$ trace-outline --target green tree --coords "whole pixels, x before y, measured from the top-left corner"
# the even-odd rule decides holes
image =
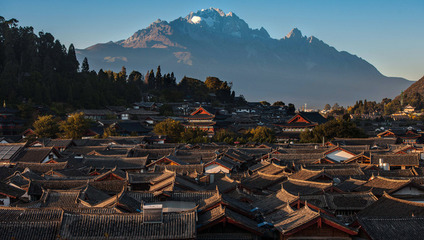
[[[206,78],[205,83],[206,87],[211,90],[214,91],[220,90],[222,86],[223,82],[218,78],[216,77],[212,77],[210,76]]]
[[[324,110],[328,111],[332,109],[331,108],[330,104],[327,104],[324,106]]]
[[[357,138],[366,137],[365,133],[361,129],[357,127],[355,123],[349,120],[345,120],[341,119],[340,120],[334,119],[323,124],[316,126],[312,131],[306,130],[300,134],[300,142],[313,142],[315,143],[322,142],[323,136],[326,141],[334,139],[335,137],[344,138]]]
[[[339,110],[340,107],[338,103],[335,103],[332,108],[332,110]]]
[[[206,87],[205,83],[197,79],[187,77],[183,77],[183,78],[178,85],[178,90],[183,93],[185,98],[192,98],[192,100],[197,101],[203,101],[207,100],[208,96],[209,89]]]
[[[285,106],[285,103],[281,101],[277,101],[273,103],[272,106]]]
[[[85,119],[84,115],[81,111],[80,113],[75,113],[70,115],[66,120],[61,122],[59,127],[63,132],[63,137],[68,138],[77,139],[82,138],[87,131],[89,127],[89,123],[87,119]]]
[[[159,89],[163,87],[163,79],[162,77],[160,65],[157,68],[155,79],[155,84],[156,82],[155,89]]]
[[[181,138],[181,133],[184,132],[184,126],[178,121],[176,121],[172,119],[165,119],[164,121],[157,123],[154,127],[154,133],[158,135],[165,135],[171,139],[172,141],[179,142]]]
[[[106,138],[110,136],[118,136],[118,134],[117,134],[115,125],[110,125],[110,126],[104,129],[103,138]]]
[[[129,82],[132,82],[141,83],[141,80],[143,77],[141,73],[137,71],[132,71],[129,76],[128,79]]]
[[[295,106],[295,105],[291,103],[288,104],[287,114],[290,115],[294,115],[295,113],[295,109],[296,111]]]
[[[271,143],[275,141],[275,134],[273,130],[267,127],[262,126],[258,126],[257,128],[251,129],[246,132],[246,137],[248,140],[249,141],[262,143],[267,142],[267,143]]]
[[[219,129],[215,134],[212,139],[215,142],[224,142],[228,144],[234,144],[235,140],[236,142],[237,134],[229,130],[225,129]]]
[[[186,131],[181,132],[181,141],[185,143],[204,143],[208,142],[207,132],[204,131],[198,128],[188,128],[184,130]]]
[[[260,103],[264,106],[270,106],[271,104],[269,102],[265,101],[260,101]]]
[[[173,116],[174,114],[172,106],[167,104],[163,104],[160,108],[159,106],[159,111],[160,115],[165,116]]]
[[[384,106],[384,114],[386,115],[390,115],[395,113],[399,111],[401,111],[402,107],[401,108],[400,101],[398,100],[393,100]]]
[[[48,116],[39,116],[37,120],[33,123],[34,131],[38,137],[43,138],[54,138],[58,136],[59,132],[59,125],[60,119],[55,117],[51,115],[46,115]]]
[[[127,75],[125,66],[122,66],[121,71],[119,72],[117,77],[119,81],[124,82],[128,81],[127,80]]]
[[[70,44],[69,49],[68,47],[68,52],[67,57],[69,69],[70,72],[77,72],[79,67],[79,62],[77,60],[76,55],[75,48],[73,44]]]
[[[85,57],[82,64],[81,68],[81,72],[86,73],[90,72],[89,71],[89,66],[87,58]]]

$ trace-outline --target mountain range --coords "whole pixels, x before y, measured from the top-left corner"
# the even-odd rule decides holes
[[[299,29],[295,28],[283,38],[273,39],[264,28],[253,29],[242,19],[232,12],[226,13],[219,9],[211,8],[191,13],[170,22],[158,20],[124,40],[97,44],[84,49],[77,49],[77,57],[80,62],[87,56],[91,69],[110,69],[118,72],[123,65],[129,70],[147,71],[160,65],[163,72],[174,72],[177,77],[187,76],[203,80],[208,76],[214,76],[233,83],[233,89],[239,94],[243,94],[248,101],[266,100],[271,102],[279,100],[301,104],[307,103],[311,107],[321,107],[327,103],[338,103],[342,105],[351,105],[358,99],[378,100],[386,97],[393,98],[413,83],[403,78],[385,77],[372,65],[363,59],[344,51],[339,51],[313,36],[304,36]]]

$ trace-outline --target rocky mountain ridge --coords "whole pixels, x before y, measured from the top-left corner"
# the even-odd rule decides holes
[[[242,94],[250,101],[267,100],[271,101],[280,100],[302,104],[307,102],[309,106],[320,107],[326,103],[337,102],[344,105],[350,104],[359,99],[380,100],[385,97],[394,97],[409,86],[411,82],[401,78],[391,78],[384,76],[372,65],[363,59],[344,51],[339,51],[313,36],[304,36],[299,29],[295,28],[282,39],[273,39],[264,28],[251,29],[246,22],[231,12],[226,14],[220,9],[212,8],[191,13],[170,22],[158,20],[146,28],[138,31],[125,40],[96,45],[77,51],[79,59],[87,57],[92,67],[97,70],[101,68],[119,70],[122,66],[141,71],[155,68],[159,65],[167,71],[175,71],[177,78],[185,75],[204,80],[208,76],[216,76],[226,81],[233,82],[235,91]]]

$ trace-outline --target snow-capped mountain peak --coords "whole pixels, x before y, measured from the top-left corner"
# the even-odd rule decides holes
[[[197,12],[197,13],[201,12],[206,13],[217,13],[222,17],[224,17],[226,15],[221,9],[217,8],[212,8],[212,7],[208,9],[203,9]]]
[[[231,12],[228,13],[224,16],[228,17],[232,17],[236,16],[235,13]]]
[[[296,28],[292,29],[285,37],[278,39],[272,38],[264,28],[253,29],[242,19],[231,12],[226,13],[216,7],[189,13],[186,17],[181,17],[169,22],[160,20],[154,22],[146,28],[139,30],[127,39],[112,43],[95,45],[84,50],[79,50],[79,58],[88,57],[91,66],[97,68],[120,69],[124,65],[129,69],[139,69],[141,65],[150,68],[159,65],[164,66],[168,69],[203,79],[210,74],[216,74],[228,81],[235,81],[245,95],[262,100],[264,96],[278,100],[283,96],[287,99],[302,99],[302,102],[312,101],[323,105],[327,102],[330,95],[340,104],[346,104],[355,100],[372,96],[376,99],[398,95],[399,90],[407,87],[411,84],[404,79],[388,78],[384,77],[376,68],[364,60],[346,52],[341,52],[315,37],[311,36],[304,36],[300,30]],[[305,86],[300,91],[298,86]]]
[[[189,23],[196,24],[201,24],[202,21],[206,23],[208,26],[212,26],[216,25],[213,23],[218,22],[220,22],[225,20],[225,18],[239,18],[232,12],[227,13],[227,14],[220,9],[216,8],[210,8],[208,9],[203,9],[199,11],[195,12],[190,12],[190,14],[185,17]]]

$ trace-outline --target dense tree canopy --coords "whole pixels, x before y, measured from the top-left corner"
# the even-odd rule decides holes
[[[87,131],[89,127],[89,123],[87,119],[86,120],[83,113],[74,113],[69,116],[66,120],[60,123],[60,129],[63,133],[63,137],[65,138],[78,139],[84,136],[84,135]]]
[[[79,63],[76,58],[76,51],[72,43],[68,49],[50,34],[42,32],[35,34],[32,27],[19,27],[15,19],[7,20],[0,16],[0,99],[6,100],[10,104],[18,104],[22,102],[32,101],[33,103],[51,106],[57,103],[63,103],[76,108],[101,108],[108,105],[130,105],[134,102],[141,101],[142,92],[154,96],[153,101],[168,102],[178,102],[188,99],[195,101],[213,101],[229,103],[234,101],[235,93],[231,91],[231,84],[214,77],[208,77],[205,82],[196,79],[185,77],[177,85],[174,73],[164,73],[159,65],[155,74],[152,68],[144,77],[139,71],[132,71],[128,76],[127,69],[123,66],[120,72],[114,72],[110,70],[101,70],[97,73],[93,71],[90,72],[89,61],[85,57],[81,65],[81,72],[79,72]]]
[[[271,104],[267,101],[260,101],[260,103],[264,106],[271,106]]]
[[[37,35],[33,33],[33,27],[18,27],[15,21],[7,21],[0,16],[0,87],[0,99],[5,99],[8,103],[13,104],[31,100],[35,103],[50,105],[55,102],[64,102],[75,107],[94,108],[117,104],[128,105],[140,99],[140,85],[134,82],[127,82],[122,74],[120,79],[116,79],[110,75],[105,74],[101,69],[98,74],[89,71],[88,61],[84,60],[82,66],[82,72],[78,72],[79,67],[74,46],[71,44],[68,49],[64,46],[49,33],[41,32]]]
[[[281,101],[277,101],[273,103],[272,106],[285,106],[285,103]]]
[[[224,142],[228,144],[233,144],[237,139],[237,134],[229,130],[225,129],[221,129],[217,131],[212,139],[215,142]]]
[[[179,142],[181,138],[181,134],[184,130],[184,126],[178,121],[176,121],[172,119],[167,119],[163,121],[158,123],[154,126],[154,133],[158,135],[163,135],[167,136],[170,140],[177,142]]]
[[[265,143],[263,142],[271,143],[275,141],[275,134],[273,130],[267,127],[261,126],[256,127],[256,128],[248,130],[245,137],[249,141],[254,142]]]
[[[334,119],[323,124],[316,126],[312,131],[306,130],[300,134],[300,142],[312,142],[316,143],[324,141],[322,140],[328,141],[334,139],[335,137],[344,138],[356,138],[367,137],[363,131],[357,127],[354,123],[349,120],[338,120]]]
[[[33,125],[35,134],[36,133],[37,137],[44,138],[56,138],[58,133],[59,133],[59,125],[60,119],[55,117],[51,115],[48,115],[44,116],[39,116],[37,120],[36,120]]]
[[[205,143],[209,141],[208,137],[207,136],[207,132],[202,130],[198,128],[188,128],[181,132],[181,135],[180,142],[189,143]]]

